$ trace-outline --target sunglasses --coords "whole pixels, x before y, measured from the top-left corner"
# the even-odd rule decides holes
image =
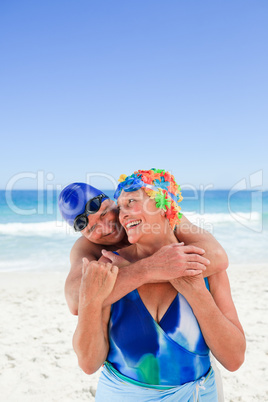
[[[84,213],[83,213],[79,215],[74,219],[74,224],[73,224],[75,232],[81,231],[87,227],[88,223],[88,215],[93,214],[94,214],[100,210],[101,205],[104,200],[110,198],[104,194],[101,194],[89,200],[86,204]]]

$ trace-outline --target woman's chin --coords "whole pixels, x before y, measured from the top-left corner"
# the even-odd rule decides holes
[[[137,243],[138,240],[134,237],[130,236],[129,238],[128,236],[128,240],[130,244],[134,244]]]
[[[141,236],[140,234],[134,233],[128,233],[127,236],[128,234],[128,239],[129,243],[134,244],[138,242]]]

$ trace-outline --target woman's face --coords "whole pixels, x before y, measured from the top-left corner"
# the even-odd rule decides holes
[[[140,240],[148,236],[152,237],[152,234],[156,235],[162,233],[164,224],[166,220],[164,211],[156,207],[154,200],[150,199],[143,189],[132,192],[128,192],[122,191],[122,192],[118,199],[119,215],[119,220],[121,224],[125,229],[130,243],[136,243]]]

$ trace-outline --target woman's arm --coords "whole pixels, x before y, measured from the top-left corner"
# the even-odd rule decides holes
[[[98,245],[94,244],[87,239],[83,235],[78,239],[77,239],[71,250],[70,256],[71,268],[69,273],[66,279],[65,286],[65,297],[69,308],[72,314],[76,315],[78,314],[79,294],[79,290],[82,276],[83,258],[87,258],[89,262],[97,260],[100,253]]]
[[[223,366],[230,371],[235,371],[243,364],[246,345],[245,336],[241,325],[231,296],[231,292],[228,277],[226,272],[222,272],[209,277],[210,292],[206,289],[203,276],[199,275],[193,277],[181,278],[171,281],[172,285],[186,298],[192,309],[197,319],[206,342],[212,353]]]
[[[183,215],[180,223],[177,227],[175,233],[176,236],[180,241],[185,243],[185,245],[193,245],[201,248],[205,250],[205,252],[202,256],[206,258],[210,261],[210,265],[208,265],[206,271],[204,271],[204,277],[209,277],[209,276],[226,270],[229,264],[227,255],[225,251],[218,241],[214,238],[212,234],[205,230],[193,224]]]
[[[73,346],[78,358],[79,365],[85,373],[90,374],[94,373],[102,365],[106,358],[109,350],[108,329],[108,325],[110,314],[110,307],[103,307],[103,302],[111,292],[115,283],[118,271],[117,267],[110,264],[94,262],[83,267],[81,284],[79,294],[78,324],[73,337]]]

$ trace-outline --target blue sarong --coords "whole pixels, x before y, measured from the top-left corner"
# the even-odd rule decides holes
[[[211,368],[206,376],[194,381],[179,386],[171,387],[158,387],[155,388],[147,387],[146,384],[137,385],[128,381],[126,377],[117,375],[115,368],[112,371],[106,364],[103,368],[99,381],[95,399],[96,402],[146,402],[150,401],[187,402],[216,402],[218,401],[214,370]]]

